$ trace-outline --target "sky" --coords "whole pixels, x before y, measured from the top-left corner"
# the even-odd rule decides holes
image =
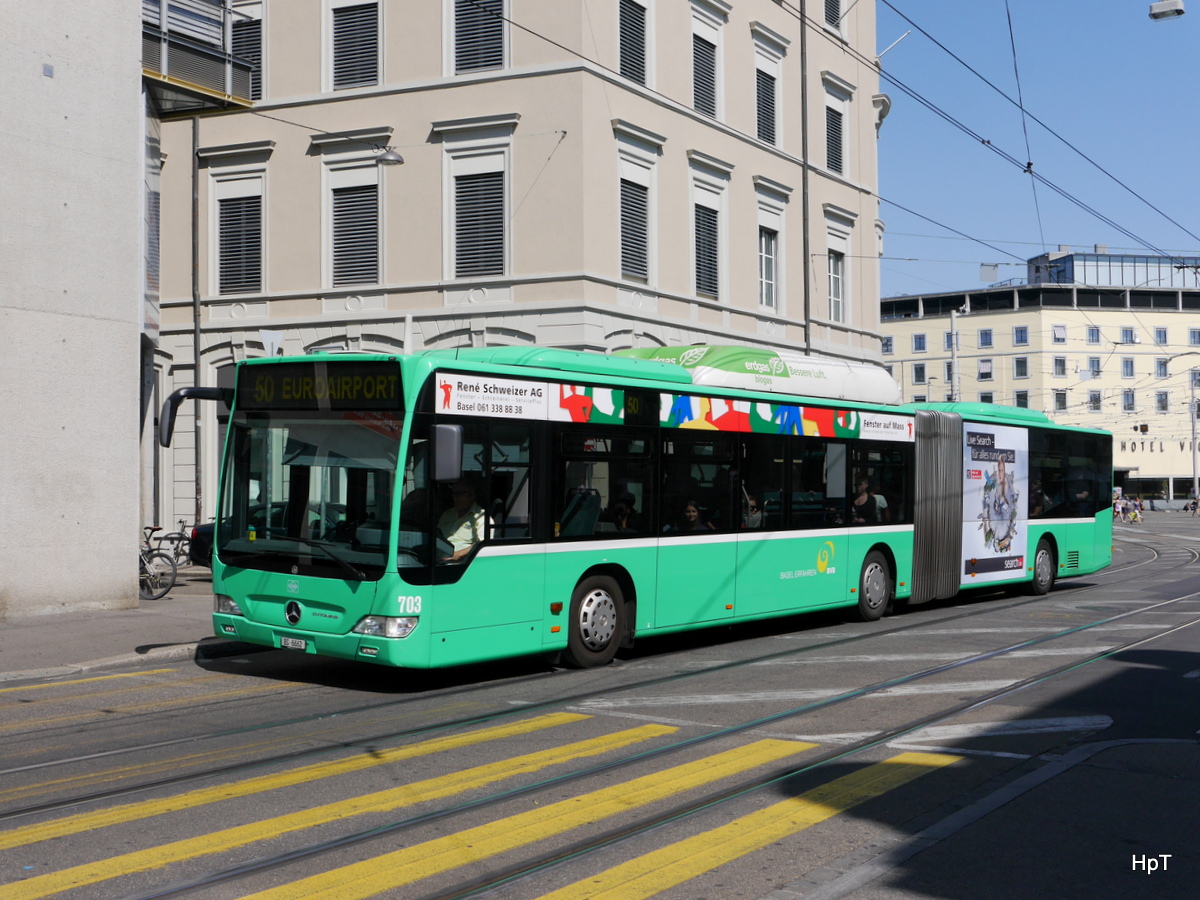
[[[881,296],[977,289],[1026,274],[1024,260],[1063,245],[1088,253],[1099,243],[1112,252],[1200,254],[1200,185],[1197,181],[1200,122],[1200,0],[1185,0],[1186,15],[1166,21],[1150,20],[1148,0],[1007,0],[877,0],[877,53],[883,51],[881,89],[893,102],[879,135],[879,190],[885,229]],[[982,264],[999,264],[994,277],[981,271]],[[1048,185],[1025,172],[1028,163]],[[1103,215],[1106,222],[1062,194]],[[913,99],[887,75],[921,98]]]

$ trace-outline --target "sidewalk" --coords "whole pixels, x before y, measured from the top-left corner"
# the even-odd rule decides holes
[[[140,601],[140,608],[125,610],[94,610],[56,615],[11,618],[0,621],[0,682],[65,675],[130,664],[153,664],[194,658],[200,642],[228,645],[229,641],[213,637],[211,570],[198,566],[181,567],[177,584],[167,596],[157,601]]]

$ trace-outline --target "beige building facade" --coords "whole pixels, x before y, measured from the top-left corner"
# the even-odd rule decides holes
[[[958,401],[996,403],[1040,410],[1062,424],[1106,429],[1114,435],[1114,482],[1130,494],[1180,507],[1191,497],[1196,470],[1194,405],[1200,380],[1200,289],[1189,287],[1102,287],[1056,284],[1024,284],[963,293],[890,298],[882,302],[883,358],[902,389],[905,401],[944,402],[954,396],[956,367]]]
[[[162,328],[155,366],[160,391],[228,383],[235,362],[248,357],[335,349],[410,353],[432,348],[532,344],[599,351],[672,344],[752,344],[855,360],[880,362],[878,259],[882,237],[876,182],[876,137],[889,103],[878,91],[873,3],[810,4],[806,27],[791,7],[766,0],[434,0],[417,4],[388,0],[293,0],[236,4],[235,53],[258,64],[253,110],[169,119],[163,123]],[[173,449],[162,451],[156,488],[172,518],[193,518],[198,488],[202,518],[212,518],[221,414],[205,403],[194,418],[185,407]]]

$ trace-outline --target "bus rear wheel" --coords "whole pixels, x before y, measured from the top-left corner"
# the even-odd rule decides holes
[[[612,660],[619,646],[624,628],[625,606],[621,590],[615,579],[607,576],[594,576],[583,579],[577,586],[571,600],[567,648],[563,660],[572,667],[587,668],[604,665]]]
[[[1031,593],[1035,595],[1045,595],[1052,589],[1055,579],[1055,557],[1049,541],[1044,537],[1039,540],[1035,553],[1033,569],[1034,573],[1030,588]]]
[[[864,560],[859,582],[857,614],[861,621],[876,621],[883,616],[892,593],[892,581],[891,572],[886,557],[878,551],[870,551]]]

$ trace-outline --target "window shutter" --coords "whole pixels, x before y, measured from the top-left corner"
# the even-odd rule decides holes
[[[251,293],[261,291],[262,259],[262,196],[253,196],[219,200],[219,245],[218,276],[220,294]]]
[[[646,10],[642,5],[634,0],[621,0],[619,16],[620,40],[620,74],[640,84],[646,84]]]
[[[841,0],[825,0],[824,6],[826,23],[833,26],[838,26],[841,18]]]
[[[504,274],[504,172],[497,171],[462,175],[455,177],[455,275],[461,277]]]
[[[646,280],[648,275],[648,190],[645,186],[622,179],[620,183],[621,191],[621,267],[623,276]]]
[[[830,107],[826,107],[827,145],[827,166],[829,170],[839,174],[843,173],[843,113]]]
[[[693,56],[694,108],[701,113],[716,117],[716,45],[693,33]]]
[[[776,140],[776,81],[774,77],[760,69],[756,69],[757,87],[757,135],[760,140],[769,143],[774,144]]]
[[[719,296],[719,273],[718,212],[706,206],[695,205],[696,277],[696,293],[704,294],[715,298]]]
[[[378,11],[375,2],[361,5],[333,9],[333,86],[335,90],[378,84]]]
[[[456,0],[455,13],[455,61],[456,73],[500,68],[504,66],[503,49],[503,0]]]
[[[249,100],[258,100],[262,98],[262,24],[261,20],[235,20],[232,25],[231,44],[231,51],[234,56],[251,64]]]
[[[377,283],[379,279],[379,226],[377,185],[371,184],[333,190],[333,286]]]

